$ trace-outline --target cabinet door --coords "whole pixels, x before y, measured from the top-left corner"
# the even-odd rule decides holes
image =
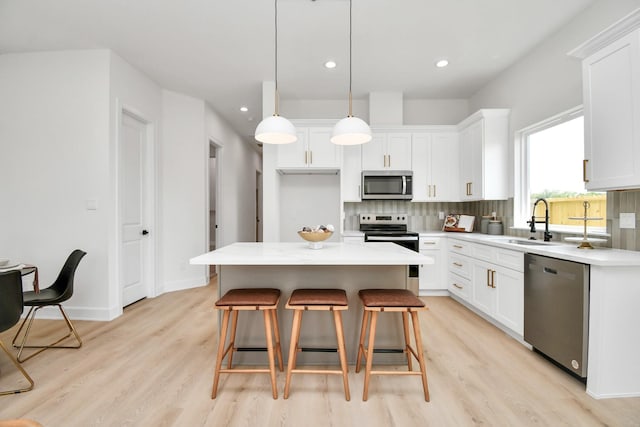
[[[495,319],[517,333],[523,336],[524,312],[524,273],[497,266],[495,267],[494,282],[496,296],[495,315]]]
[[[357,145],[355,146],[343,146],[343,166],[341,172],[341,188],[343,201],[348,202],[361,202],[361,179],[362,173],[361,145]]]
[[[362,145],[362,170],[380,170],[385,169],[386,161],[386,135],[378,133],[379,134],[374,134],[371,141]]]
[[[462,187],[463,191],[461,197],[462,200],[480,200],[483,196],[483,131],[484,123],[482,119],[470,125],[461,132],[460,138],[460,169],[460,174]]]
[[[447,281],[448,289],[451,293],[461,298],[466,301],[468,301],[471,299],[472,287],[471,282],[466,278],[457,275],[449,271]]]
[[[387,168],[391,170],[411,170],[412,164],[412,158],[411,147],[412,135],[409,133],[388,133],[386,139],[387,149],[386,147],[387,159]]]
[[[432,190],[430,177],[432,169],[431,160],[431,145],[432,135],[429,133],[415,133],[412,137],[412,160],[413,180],[413,202],[426,201],[430,201]]]
[[[428,183],[429,201],[455,201],[459,200],[458,182],[459,182],[459,154],[458,135],[454,133],[434,133],[431,139],[428,167],[430,171],[430,179]],[[416,171],[414,167],[414,180]]]
[[[341,147],[330,142],[330,138],[332,130],[329,128],[309,128],[308,133],[308,141],[307,148],[308,152],[307,157],[309,167],[322,168],[340,168],[340,159]]]
[[[495,312],[496,300],[496,294],[492,285],[494,283],[495,275],[494,270],[492,265],[484,262],[475,262],[473,265],[473,299],[473,304],[479,309],[487,314],[491,315]]]
[[[583,61],[584,108],[585,132],[586,188],[590,190],[609,190],[629,188],[637,188],[640,183],[640,31],[635,31],[606,47]]]
[[[420,251],[421,254],[428,256],[434,259],[434,264],[419,265],[419,290],[447,290],[447,285],[442,277],[442,258],[440,250],[428,250],[426,251]]]
[[[294,168],[307,167],[308,157],[307,153],[308,133],[308,129],[304,128],[300,128],[296,129],[298,140],[294,143],[278,145],[277,150],[277,166],[280,168]]]

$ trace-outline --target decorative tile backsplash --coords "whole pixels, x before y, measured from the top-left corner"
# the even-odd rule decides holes
[[[526,230],[512,230],[514,213],[513,206],[513,199],[496,201],[458,202],[428,202],[386,201],[368,201],[357,203],[345,203],[345,230],[357,230],[359,226],[358,215],[362,213],[406,213],[409,217],[408,228],[413,231],[436,231],[442,229],[443,220],[439,219],[439,212],[450,213],[460,213],[476,216],[475,230],[479,229],[481,217],[496,212],[496,216],[503,221],[505,234],[528,238],[530,233]],[[640,247],[640,190],[607,191],[607,233],[611,236],[608,241],[600,246],[639,251]],[[620,213],[635,213],[636,221],[635,228],[620,229]],[[565,237],[576,235],[553,232],[553,241],[563,241]]]

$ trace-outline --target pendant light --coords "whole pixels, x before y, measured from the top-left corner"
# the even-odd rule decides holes
[[[277,29],[278,25],[277,0],[275,0],[275,78],[275,99],[274,114],[270,117],[263,119],[256,128],[255,135],[255,139],[260,142],[268,144],[287,144],[297,141],[297,135],[294,125],[287,119],[279,115],[279,101],[277,65],[278,55],[277,44],[278,46],[278,36]]]
[[[369,142],[372,138],[371,130],[367,123],[363,120],[353,116],[352,111],[352,23],[352,0],[349,3],[349,92],[348,99],[349,105],[348,116],[340,121],[334,126],[330,140],[333,143],[339,145],[356,145]]]

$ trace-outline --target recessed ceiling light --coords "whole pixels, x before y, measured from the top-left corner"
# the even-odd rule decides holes
[[[442,68],[446,67],[449,63],[449,61],[445,59],[440,59],[442,60],[439,60],[435,63],[436,67],[441,68]]]
[[[335,61],[331,60],[330,60],[326,62],[325,62],[324,66],[329,69],[331,69],[336,68],[337,65]]]
[[[247,112],[248,110],[249,109],[245,106],[241,106],[243,107],[240,107],[240,111],[243,112]]]

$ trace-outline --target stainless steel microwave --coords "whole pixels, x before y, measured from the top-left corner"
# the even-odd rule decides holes
[[[413,171],[379,171],[362,171],[362,200],[411,200],[413,197]]]

